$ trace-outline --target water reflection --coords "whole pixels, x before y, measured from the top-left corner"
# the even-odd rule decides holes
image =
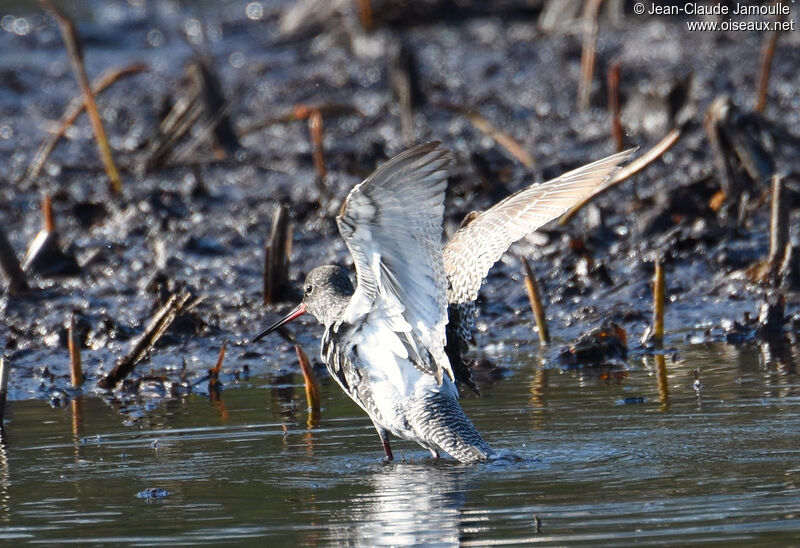
[[[9,521],[11,518],[11,508],[9,488],[11,482],[8,459],[8,452],[5,428],[0,418],[0,509],[2,512],[2,521]]]
[[[403,462],[387,465],[376,472],[370,479],[372,492],[356,499],[347,516],[347,522],[356,524],[339,526],[333,532],[338,543],[348,545],[372,545],[381,546],[414,545],[446,546],[457,545],[467,532],[463,528],[464,520],[463,509],[466,503],[468,487],[467,475],[472,468],[448,463],[436,463],[426,460],[419,463]]]
[[[76,464],[82,460],[81,448],[82,446],[81,441],[84,437],[83,408],[83,396],[79,396],[74,398],[70,401],[73,448],[74,457]]]
[[[661,412],[665,412],[669,410],[669,392],[666,365],[666,357],[662,354],[659,353],[654,355],[656,367],[656,375]]]
[[[518,545],[539,542],[558,544],[708,541],[750,540],[759,531],[777,542],[796,538],[798,397],[798,385],[782,361],[763,361],[766,351],[777,357],[775,348],[698,346],[680,348],[682,360],[646,355],[643,367],[561,370],[551,367],[514,368],[514,375],[484,391],[484,398],[464,398],[465,407],[497,449],[520,452],[523,462],[462,466],[451,461],[413,460],[380,465],[373,428],[340,390],[327,390],[321,427],[310,429],[295,375],[278,384],[272,376],[209,397],[197,393],[178,398],[75,398],[68,407],[54,409],[40,402],[14,402],[14,413],[6,425],[14,443],[0,444],[0,544],[22,534],[55,545],[126,541],[149,545],[239,542],[251,538],[278,545]],[[134,495],[155,486],[174,495],[145,503]],[[416,458],[424,453],[412,444],[404,445]],[[535,515],[542,516],[542,533],[537,533]],[[628,398],[642,405],[618,405]]]
[[[270,410],[273,415],[289,420],[294,418],[296,408],[295,403],[295,381],[293,373],[283,373],[285,374],[276,375],[271,379],[270,398]]]
[[[778,337],[771,337],[759,342],[758,345],[760,353],[760,358],[762,366],[767,369],[776,369],[783,374],[792,375],[796,373],[796,368],[792,354],[792,349],[788,341],[784,336]]]

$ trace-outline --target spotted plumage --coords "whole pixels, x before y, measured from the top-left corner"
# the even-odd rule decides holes
[[[577,170],[556,180],[515,194],[462,227],[443,250],[441,244],[444,197],[450,153],[434,142],[412,148],[387,162],[350,192],[337,218],[338,228],[355,262],[356,284],[354,288],[346,270],[337,266],[316,267],[305,279],[303,302],[279,321],[258,335],[255,341],[307,311],[324,325],[320,354],[334,380],[371,417],[390,460],[389,434],[419,443],[437,457],[444,451],[465,464],[485,460],[494,453],[458,404],[457,379],[476,389],[462,355],[470,340],[474,321],[474,303],[480,284],[489,269],[511,243],[556,216],[608,178],[623,154]]]

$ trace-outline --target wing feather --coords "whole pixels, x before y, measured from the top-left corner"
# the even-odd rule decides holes
[[[407,357],[422,371],[434,374],[440,383],[444,372],[453,377],[452,371],[444,350],[447,315],[447,286],[441,244],[444,198],[451,153],[439,147],[440,142],[432,142],[412,148],[390,160],[350,192],[337,219],[340,232],[355,262],[357,288],[343,316],[343,321],[353,324],[360,322],[368,329],[372,320],[389,326],[406,347],[404,352],[394,352],[399,357]]]
[[[448,299],[451,304],[472,302],[476,299],[482,282],[492,265],[498,260],[511,244],[564,213],[572,206],[593,192],[604,183],[619,169],[619,165],[630,156],[635,149],[630,149],[578,168],[550,181],[528,187],[510,196],[479,215],[467,225],[459,229],[443,250],[444,261],[448,283]]]

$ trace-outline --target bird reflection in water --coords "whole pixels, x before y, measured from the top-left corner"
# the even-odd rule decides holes
[[[450,463],[432,463],[427,459],[423,462],[398,462],[380,467],[369,479],[372,491],[353,500],[340,524],[330,529],[336,543],[342,545],[400,546],[417,545],[456,545],[467,538],[476,526],[472,517],[464,513],[470,483],[469,479],[476,472]]]

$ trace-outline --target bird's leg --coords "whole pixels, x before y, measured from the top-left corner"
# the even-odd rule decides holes
[[[386,461],[391,461],[394,459],[390,445],[389,441],[388,432],[387,430],[375,424],[377,431],[382,442],[383,447],[386,457]]]
[[[383,447],[386,455],[387,461],[391,461],[393,460],[393,456],[389,441],[388,439],[382,439]]]

